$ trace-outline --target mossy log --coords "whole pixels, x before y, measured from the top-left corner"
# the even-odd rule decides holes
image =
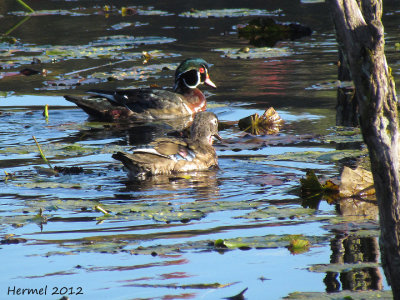
[[[311,28],[296,23],[284,24],[276,22],[274,19],[270,18],[263,17],[259,17],[250,21],[247,25],[238,25],[238,31],[239,37],[243,37],[249,40],[250,44],[260,48],[265,46],[272,47],[279,41],[288,39],[292,40],[313,34]]]

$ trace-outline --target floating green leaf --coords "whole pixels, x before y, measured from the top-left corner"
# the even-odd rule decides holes
[[[309,241],[304,239],[302,239],[294,238],[290,240],[290,243],[288,247],[289,251],[293,254],[299,254],[304,253],[308,251],[311,245]]]

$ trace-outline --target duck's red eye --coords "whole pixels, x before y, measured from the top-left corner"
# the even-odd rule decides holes
[[[205,68],[201,67],[199,69],[200,74],[201,73],[205,73]]]

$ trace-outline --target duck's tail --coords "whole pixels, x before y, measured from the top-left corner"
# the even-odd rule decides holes
[[[134,113],[129,109],[123,106],[119,106],[108,100],[110,99],[97,95],[100,97],[80,97],[65,95],[64,98],[69,101],[75,103],[79,107],[85,111],[88,115],[96,119],[109,121],[113,121],[119,119],[135,118]]]
[[[134,154],[130,154],[122,152],[117,152],[112,155],[112,158],[121,161],[124,166],[128,171],[130,180],[131,179],[138,180],[143,180],[150,176],[151,175],[151,171],[147,168],[147,164],[142,161],[138,160],[138,156]]]
[[[105,113],[106,111],[111,109],[112,107],[108,100],[103,98],[94,98],[82,97],[78,97],[67,95],[65,95],[64,98],[69,101],[74,103],[88,114],[91,116],[98,118],[103,118],[105,117]]]

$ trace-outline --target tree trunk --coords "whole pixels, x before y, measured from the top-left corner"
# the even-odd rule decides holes
[[[332,15],[335,26],[339,47],[342,48],[355,86],[359,112],[359,120],[364,140],[368,148],[378,203],[381,229],[380,244],[383,268],[388,282],[391,286],[395,300],[400,298],[400,197],[399,174],[399,139],[397,102],[394,81],[384,53],[384,30],[381,22],[382,8],[382,0],[352,0],[329,0]]]

